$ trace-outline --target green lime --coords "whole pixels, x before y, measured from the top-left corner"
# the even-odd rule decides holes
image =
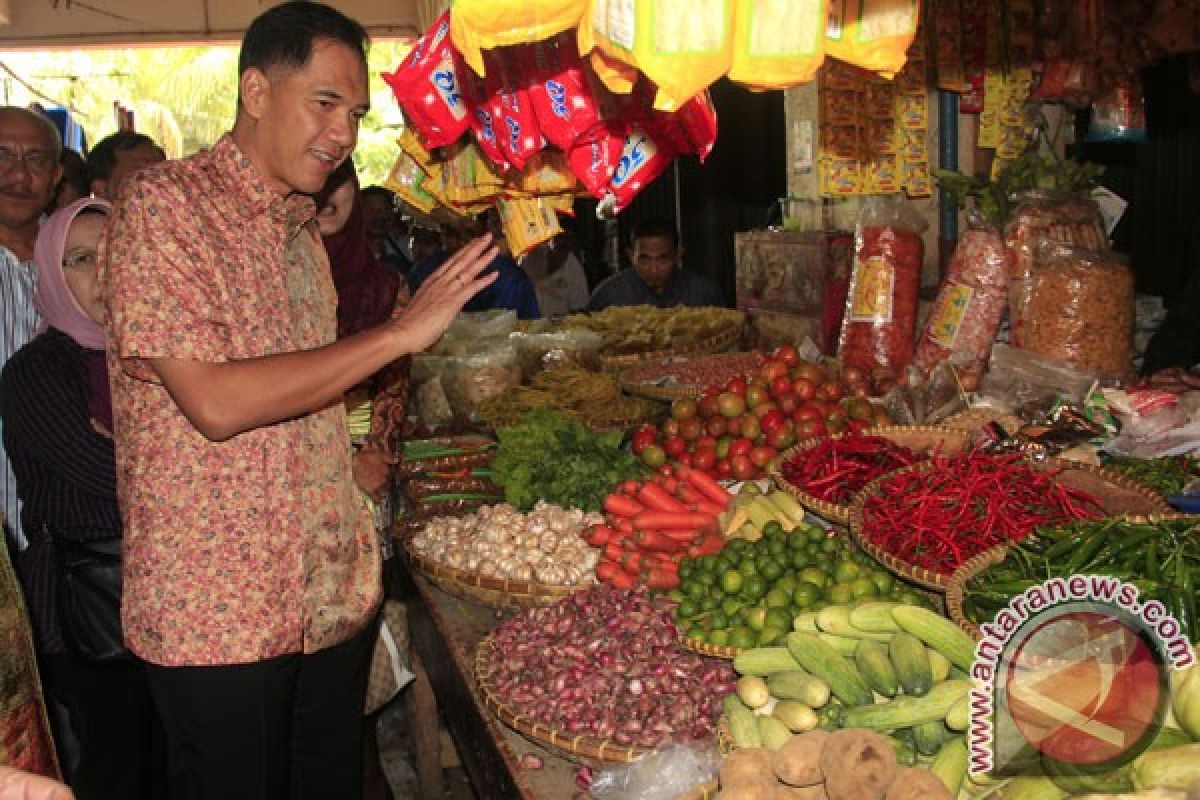
[[[774,645],[781,642],[789,631],[790,626],[786,628],[782,627],[778,627],[767,625],[759,634],[757,640],[757,646],[761,647]]]
[[[767,590],[767,583],[760,575],[751,575],[745,579],[742,588],[742,595],[751,600],[757,600],[765,595]]]
[[[670,600],[678,604],[680,602],[685,598],[685,595],[681,589],[676,588],[669,591],[667,595]]]
[[[787,544],[790,550],[802,550],[808,546],[809,541],[803,527],[798,527],[787,537]]]
[[[757,640],[756,632],[746,627],[737,627],[728,632],[727,645],[739,649],[751,648],[756,646]]]
[[[895,585],[895,580],[891,574],[883,570],[876,569],[871,571],[870,576],[877,588],[880,595],[886,595],[890,593]]]
[[[742,573],[735,569],[729,569],[722,573],[720,581],[720,587],[722,591],[729,595],[736,595],[743,588],[744,580]]]
[[[779,561],[770,560],[760,566],[760,574],[764,579],[770,583],[774,583],[780,579],[784,572],[784,567]]]
[[[687,630],[685,638],[705,640],[706,638],[706,632],[704,628],[699,626],[693,626]]]
[[[801,569],[810,565],[813,559],[813,555],[805,550],[793,551],[790,563],[795,567]]]
[[[721,601],[720,610],[728,617],[732,617],[738,614],[743,604],[736,598],[732,597],[728,597]]]
[[[724,629],[716,629],[706,633],[705,639],[712,645],[723,646],[727,645],[729,637],[729,631]]]
[[[768,608],[783,608],[788,606],[791,598],[788,592],[780,588],[771,588],[764,597],[764,602]]]
[[[767,609],[761,606],[754,606],[744,610],[743,615],[743,619],[747,627],[755,631],[760,631],[766,626],[766,619]]]
[[[679,601],[676,611],[678,619],[686,619],[695,616],[699,611],[697,603],[689,597]]]
[[[813,567],[809,567],[800,571],[799,578],[801,583],[807,582],[814,585],[819,589],[823,588],[829,583],[827,573],[819,569]]]
[[[746,558],[738,563],[736,568],[743,576],[747,577],[758,574],[758,567],[755,561]]]
[[[838,582],[829,587],[827,594],[829,601],[834,604],[843,604],[848,603],[854,598],[853,591],[851,584]]]
[[[720,600],[716,597],[714,597],[710,594],[703,599],[700,604],[702,611],[711,611],[716,609],[719,605]]]
[[[685,590],[688,597],[696,601],[700,601],[707,596],[708,592],[705,584],[699,581],[686,584]]]
[[[788,551],[786,538],[776,538],[768,541],[767,549],[770,554],[777,557],[781,556]]]
[[[814,607],[820,599],[822,591],[820,586],[806,580],[797,585],[791,596],[792,603],[796,606],[802,609],[809,609]]]
[[[862,571],[860,566],[852,561],[848,560],[843,560],[838,562],[834,569],[834,577],[837,582],[849,582],[859,577]]]
[[[822,551],[826,553],[833,553],[838,551],[842,547],[836,537],[826,537],[821,543]]]
[[[780,537],[786,534],[781,524],[775,520],[771,520],[763,526],[762,531],[764,537],[769,538]]]
[[[814,524],[809,523],[804,526],[805,535],[808,542],[819,545],[824,543],[828,537],[827,531],[823,528]]]
[[[767,610],[765,620],[765,629],[776,628],[785,631],[790,631],[793,623],[794,615],[785,609],[769,607]]]
[[[852,594],[855,599],[860,599],[873,598],[877,596],[878,592],[875,582],[869,577],[863,576],[852,581],[851,586]]]
[[[698,572],[705,573],[710,573],[714,571],[717,558],[710,554],[701,556],[695,560],[695,568]]]
[[[773,588],[782,590],[790,595],[799,581],[797,575],[794,571],[788,570],[774,582]]]

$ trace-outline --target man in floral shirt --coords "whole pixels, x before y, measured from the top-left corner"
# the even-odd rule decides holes
[[[434,343],[464,303],[493,279],[481,273],[494,254],[486,239],[475,241],[416,292],[405,313],[374,329],[335,342],[335,292],[314,220],[314,194],[355,147],[359,122],[368,109],[365,33],[358,24],[325,5],[296,1],[276,6],[256,19],[245,35],[239,63],[239,103],[235,126],[211,150],[142,171],[127,184],[112,220],[102,260],[109,319],[109,353],[120,502],[125,526],[124,629],[128,646],[147,663],[151,686],[166,727],[172,795],[177,798],[351,798],[360,795],[360,719],[375,615],[381,599],[379,550],[366,507],[353,482],[343,392],[403,355],[418,352]]]

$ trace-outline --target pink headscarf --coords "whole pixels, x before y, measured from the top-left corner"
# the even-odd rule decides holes
[[[105,329],[89,317],[76,300],[65,280],[63,266],[68,231],[72,223],[79,214],[89,209],[110,213],[111,205],[104,200],[89,197],[80,199],[57,211],[42,222],[35,245],[34,260],[36,271],[36,286],[33,303],[47,325],[64,332],[84,348],[91,350],[103,350],[105,345]]]

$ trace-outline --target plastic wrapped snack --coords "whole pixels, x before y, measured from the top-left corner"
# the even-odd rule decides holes
[[[823,29],[821,24],[825,17],[825,0],[737,0],[735,9],[734,44],[729,78],[749,88],[757,90],[786,88],[812,80],[824,60]]]
[[[468,109],[459,78],[461,62],[450,42],[450,14],[446,11],[417,43],[394,73],[382,75],[410,123],[418,130],[427,148],[441,147],[454,141],[468,128]]]
[[[1038,354],[1080,369],[1117,377],[1131,376],[1133,368],[1134,278],[1123,257],[1110,251],[1099,252],[1069,245],[1043,244],[1037,251],[1037,261],[1032,278],[1025,347]]]
[[[917,344],[914,363],[926,373],[955,353],[963,354],[958,360],[966,372],[977,380],[985,367],[1007,306],[1008,273],[1003,237],[997,229],[984,223],[981,218],[973,216],[967,229],[958,242],[932,311]]]
[[[828,0],[828,10],[824,46],[827,55],[890,78],[903,67],[907,59],[907,52],[917,33],[919,6],[918,0]]]
[[[452,35],[454,43],[472,69],[482,76],[489,67],[480,50],[528,43],[545,39],[578,26],[587,6],[587,0],[487,0],[456,0],[453,9]]]
[[[598,370],[600,366],[600,354],[604,344],[603,336],[595,332],[580,329],[536,334],[513,334],[513,340],[516,345],[523,374],[527,380],[543,370],[562,367],[574,367],[589,370]]]
[[[510,343],[480,352],[448,358],[442,380],[447,400],[456,417],[478,421],[480,408],[487,400],[500,394],[507,389],[521,384],[522,376],[516,348]]]
[[[864,199],[856,229],[855,257],[840,337],[839,354],[843,364],[870,371],[887,370],[893,375],[912,362],[920,280],[924,252],[921,234],[927,224],[901,196],[877,196]]]
[[[564,152],[569,151],[573,144],[599,121],[600,115],[579,55],[574,35],[564,32],[546,41],[536,43],[519,49],[518,58],[524,62],[523,71],[530,79],[528,92],[541,132],[550,143]]]

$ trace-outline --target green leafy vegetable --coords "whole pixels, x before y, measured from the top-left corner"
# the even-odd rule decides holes
[[[1164,495],[1168,496],[1182,493],[1187,485],[1200,478],[1200,459],[1187,456],[1147,459],[1139,458],[1118,458],[1109,463],[1109,467],[1147,486]]]
[[[544,408],[527,413],[519,425],[498,430],[499,447],[491,464],[495,481],[504,488],[506,501],[521,510],[528,510],[539,500],[590,511],[599,511],[605,497],[620,481],[641,476],[645,470],[637,459],[621,447],[621,432],[597,434],[579,422],[549,409]]]
[[[1085,192],[1093,189],[1104,170],[1102,166],[1058,158],[1053,152],[1039,152],[1037,148],[1032,148],[1010,163],[993,179],[938,169],[931,171],[940,189],[950,194],[959,206],[966,206],[968,198],[972,198],[978,210],[989,223],[999,226],[1004,223],[1013,207],[1016,195],[1024,190],[1037,189],[1060,191],[1070,193]]]

